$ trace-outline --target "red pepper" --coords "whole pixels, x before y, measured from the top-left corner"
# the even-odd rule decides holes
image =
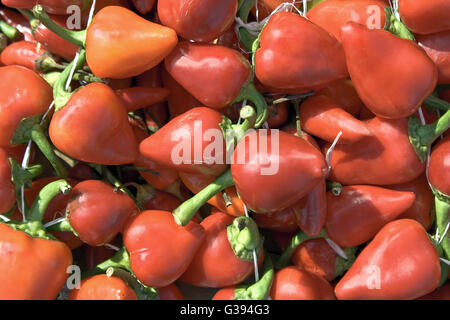
[[[275,213],[257,214],[258,213],[253,214],[253,218],[257,224],[261,228],[266,229],[283,232],[288,232],[297,231],[298,229],[296,216],[295,215],[291,208],[287,208]]]
[[[372,135],[365,123],[355,118],[350,114],[345,111],[337,104],[326,96],[318,96],[310,97],[300,105],[300,120],[302,125],[302,129],[311,134],[332,143],[341,130],[342,134],[338,142],[342,144],[350,144]]]
[[[113,187],[99,180],[86,180],[77,184],[72,190],[70,194],[70,199],[67,204],[66,211],[68,212],[67,219],[71,226],[82,241],[93,246],[101,245],[110,241],[121,231],[126,221],[132,216],[137,214],[138,210],[133,200],[127,195],[121,191],[115,191]]]
[[[73,167],[69,170],[69,173],[68,177],[72,179],[76,180],[79,182],[85,180],[89,180],[94,178],[93,170],[89,165],[85,163],[79,162]]]
[[[361,0],[357,1],[351,0],[328,0],[320,3],[307,12],[307,16],[311,21],[329,32],[337,39],[341,42],[341,27],[351,21],[364,25],[371,29],[383,29],[386,22],[385,7],[385,3],[377,0]]]
[[[12,209],[16,201],[16,192],[15,187],[11,179],[11,166],[9,160],[9,154],[2,148],[0,148],[0,212],[5,213]]]
[[[409,140],[408,131],[408,119],[389,120],[376,117],[367,121],[367,125],[373,136],[369,137],[350,145],[337,145],[332,154],[330,180],[339,182],[345,185],[365,184],[380,185],[388,185],[404,183],[413,180],[422,174],[425,168],[425,164],[420,161],[413,148]]]
[[[431,219],[433,207],[433,195],[425,175],[422,175],[416,179],[409,182],[397,185],[388,186],[393,190],[414,192],[416,198],[414,202],[411,207],[404,212],[398,216],[398,218],[405,219],[413,219],[421,223],[425,230],[429,229],[431,225]]]
[[[72,263],[72,255],[70,250],[64,243],[48,239],[38,237],[34,238],[26,233],[21,231],[15,230],[10,226],[4,224],[0,224],[0,254],[2,258],[0,262],[0,299],[5,300],[54,300],[65,283],[67,276],[66,270]]]
[[[158,289],[158,295],[160,300],[185,300],[185,298],[181,291],[179,290],[175,284],[170,284],[170,285]]]
[[[324,95],[328,97],[346,111],[356,117],[360,114],[360,110],[364,107],[364,104],[359,97],[355,89],[353,83],[349,80],[345,79],[343,80],[339,80],[334,82],[328,86],[322,89],[317,92],[318,95]]]
[[[394,119],[410,116],[419,108],[422,103],[433,91],[437,82],[437,69],[433,62],[417,44],[410,40],[400,38],[384,30],[371,30],[353,22],[349,22],[342,29],[342,42],[345,52],[348,70],[356,90],[362,100],[369,109],[379,117]],[[415,65],[414,70],[409,67]]]
[[[399,11],[402,21],[412,32],[420,34],[428,34],[446,30],[450,30],[450,21],[448,18],[450,14],[450,3],[445,0],[437,0],[425,2],[412,0],[399,0]]]
[[[286,1],[283,0],[258,0],[260,1],[256,1],[256,5],[252,7],[251,11],[255,17],[257,17],[259,21],[263,20],[264,19],[268,16],[280,5]],[[302,2],[304,1],[301,0],[293,2],[293,3],[298,9],[302,10],[303,3]],[[256,13],[258,9],[258,16]]]
[[[450,84],[450,27],[449,30],[431,34],[427,35],[416,35],[416,39],[421,47],[425,50],[427,54],[433,61],[436,65],[438,69],[438,84]]]
[[[193,40],[197,42],[209,42],[215,39],[227,30],[234,21],[238,5],[236,1],[222,0],[159,0],[157,5],[158,11],[158,15],[162,23],[172,28],[183,38],[189,40]]]
[[[289,110],[288,106],[289,106],[287,102],[280,102],[282,103],[274,104],[269,104],[268,107],[268,114],[267,123],[270,129],[271,128],[278,128],[285,124],[288,120],[289,116]]]
[[[123,89],[115,90],[116,93],[124,104],[126,108],[127,112],[132,112],[143,108],[164,100],[169,94],[169,90],[165,88],[159,88],[147,86],[139,86],[135,87],[131,87]]]
[[[218,112],[209,108],[202,107],[192,109],[181,115],[173,119],[155,133],[140,143],[140,151],[143,156],[161,165],[178,170],[194,173],[204,173],[218,175],[226,169],[225,158],[226,154],[225,143],[220,126],[219,125],[222,121],[222,115]],[[207,138],[203,136],[209,132],[218,133],[221,135]],[[217,139],[223,140],[221,149],[216,150],[215,146],[218,145]],[[212,150],[209,141],[214,137],[214,147]]]
[[[255,60],[255,74],[259,81],[276,92],[298,93],[320,89],[339,79],[346,78],[348,74],[345,62],[344,52],[340,44],[327,32],[299,15],[288,12],[278,12],[272,16],[262,31],[260,41],[260,48],[256,51]]]
[[[44,113],[48,108],[52,100],[52,89],[38,74],[24,67],[14,66],[0,67],[0,78],[9,80],[3,81],[0,85],[0,104],[2,107],[0,111],[0,119],[3,119],[0,126],[0,147],[9,147],[13,146],[11,140],[18,125],[23,118]]]
[[[4,65],[18,65],[26,67],[34,71],[40,72],[47,71],[51,66],[46,64],[46,59],[51,59],[46,51],[42,48],[38,47],[38,44],[26,41],[19,41],[11,44],[1,52],[0,57],[0,62]],[[52,62],[54,60],[49,60]]]
[[[30,24],[28,20],[20,14],[18,12],[4,8],[0,8],[0,18],[4,21],[9,25],[14,27],[23,35],[23,39],[26,41],[34,41],[34,38],[32,34]],[[22,36],[19,38],[22,39]]]
[[[69,296],[69,300],[137,300],[136,294],[130,286],[123,280],[118,277],[113,276],[109,276],[105,274],[99,274],[101,275],[96,275],[83,280],[80,285],[80,289],[72,289]]]
[[[209,216],[202,221],[201,224],[205,231],[205,239],[197,251],[189,267],[179,280],[200,287],[212,287],[217,288],[235,285],[244,282],[253,272],[254,269],[252,251],[254,248],[259,256],[262,244],[256,225],[252,222],[254,229],[249,228],[244,222],[252,221],[249,218],[241,217],[236,221],[230,216],[224,213],[218,213]],[[235,230],[239,234],[235,236],[231,233],[230,228]],[[244,243],[243,240],[245,232],[247,236]],[[235,250],[240,250],[238,254]]]
[[[125,106],[113,91],[107,85],[100,83],[91,83],[81,88],[72,95],[65,106],[55,112],[50,123],[49,134],[52,141],[57,148],[68,155],[78,160],[106,165],[132,163],[137,158],[137,145],[132,129],[129,124]]]
[[[326,165],[323,155],[314,147],[304,140],[281,131],[273,131],[278,137],[272,135],[272,130],[257,130],[246,135],[238,144],[234,153],[231,171],[237,190],[241,198],[248,207],[255,212],[262,213],[279,211],[292,205],[302,198],[324,178],[326,173]],[[257,149],[261,142],[267,145],[266,152]],[[249,142],[255,145],[255,152],[253,147],[249,146]],[[269,195],[266,190],[270,190]],[[277,146],[278,150],[273,147]]]
[[[67,14],[67,8],[70,6],[75,5],[81,8],[83,7],[83,0],[40,0],[39,2],[45,9],[45,11],[52,14],[63,15]],[[9,7],[21,9],[32,9],[36,5],[36,1],[32,0],[2,0],[3,4]]]
[[[415,199],[415,194],[411,192],[396,191],[373,186],[354,185],[356,186],[344,186],[339,196],[335,196],[330,190],[327,194],[327,202],[328,214],[326,224],[326,231],[330,238],[339,245],[343,247],[350,247],[360,245],[370,240],[387,223],[395,219],[402,213],[412,206]]]
[[[403,299],[415,299],[435,290],[440,281],[441,276],[438,253],[430,241],[426,232],[420,224],[414,220],[400,219],[389,223],[382,228],[371,242],[361,252],[352,266],[336,286],[335,291],[337,298],[341,300],[390,299],[398,300]]]
[[[198,224],[191,221],[186,227],[182,227],[177,224],[169,211],[144,211],[130,220],[123,232],[123,241],[130,255],[130,262],[131,268],[136,276],[143,284],[157,288],[164,287],[172,283],[176,280],[185,272],[204,239],[205,235],[204,229]]]
[[[270,297],[274,300],[335,300],[332,287],[324,278],[293,266],[290,266],[282,269],[275,274],[270,294]]]

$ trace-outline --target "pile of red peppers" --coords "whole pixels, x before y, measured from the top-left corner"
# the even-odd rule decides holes
[[[450,300],[450,0],[323,0],[305,1],[259,0],[0,0],[0,300],[179,300],[192,298],[198,288],[211,288],[203,298],[218,300],[374,300]]]

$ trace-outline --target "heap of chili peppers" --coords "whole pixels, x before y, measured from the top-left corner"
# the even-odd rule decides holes
[[[41,0],[1,0],[0,15],[0,258],[0,300],[55,299],[88,300],[179,300],[191,297],[186,288],[210,288],[212,300],[450,299],[450,0],[335,0],[284,2],[280,0]]]

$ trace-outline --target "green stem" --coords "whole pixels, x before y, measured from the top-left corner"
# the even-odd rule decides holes
[[[35,61],[35,67],[38,72],[44,73],[54,69],[63,69],[66,67],[62,65],[57,63],[48,53],[44,53],[36,60]]]
[[[73,228],[70,224],[70,222],[66,219],[64,219],[59,222],[50,226],[46,227],[46,230],[52,232],[71,232],[77,235],[76,231]]]
[[[78,46],[83,47],[85,46],[86,30],[78,31],[69,30],[62,27],[55,23],[47,14],[44,9],[41,5],[36,5],[32,11],[35,17],[41,21],[47,28],[62,38]]]
[[[109,267],[106,271],[106,275],[110,277],[110,276],[114,276],[119,278],[126,282],[133,290],[136,294],[138,300],[158,300],[158,293],[156,289],[151,287],[146,286],[140,282],[134,275],[129,272],[117,267]]]
[[[281,269],[285,267],[289,262],[294,252],[299,245],[308,240],[312,239],[323,238],[327,238],[327,234],[323,228],[318,235],[313,236],[309,236],[305,233],[302,231],[298,232],[297,234],[293,236],[289,244],[284,251],[280,257],[276,264],[276,269]]]
[[[450,110],[450,103],[441,99],[440,99],[433,95],[432,95],[428,97],[424,102],[426,105],[440,110],[445,112],[449,110]]]
[[[239,33],[239,40],[242,44],[246,50],[247,52],[251,53],[252,51],[252,45],[256,38],[249,33],[248,30],[242,27],[240,27],[238,31]]]
[[[109,82],[105,79],[94,76],[93,74],[82,71],[81,72],[80,70],[75,72],[73,76],[73,80],[80,81],[89,82],[87,83],[97,82],[105,83]],[[54,87],[57,81],[61,74],[61,72],[55,71],[51,72],[49,72],[42,75],[42,76],[47,82],[51,87]]]
[[[256,2],[256,0],[243,0],[243,1],[240,6],[239,10],[237,14],[240,19],[245,23],[249,22],[248,21],[248,17],[252,8],[255,6]]]
[[[326,181],[326,190],[328,191],[332,190],[331,191],[335,196],[339,196],[341,194],[343,186],[340,183],[332,181]]]
[[[84,49],[79,50],[79,56],[77,60],[73,60],[62,72],[56,81],[53,87],[53,92],[55,104],[55,112],[56,112],[65,106],[67,102],[70,98],[73,93],[65,90],[66,83],[69,78],[72,69],[75,63],[75,71],[81,68],[84,64],[86,60],[86,53]]]
[[[6,36],[2,33],[0,33],[0,54],[8,45],[8,40]]]
[[[268,117],[267,104],[263,96],[259,92],[254,85],[250,80],[246,85],[243,86],[240,93],[234,102],[239,102],[244,100],[248,100],[254,103],[256,110],[257,115],[255,124],[255,128],[258,128],[262,126]]]
[[[450,109],[435,122],[431,124],[426,125],[422,125],[419,120],[415,116],[411,116],[409,120],[408,127],[409,139],[415,150],[420,160],[424,162],[427,156],[429,146],[441,135],[450,127]]]
[[[64,178],[67,177],[68,173],[66,168],[61,161],[56,155],[42,128],[40,125],[34,125],[29,133],[31,138],[41,151],[48,160],[52,166],[55,170],[58,177]]]
[[[403,39],[407,39],[412,41],[416,41],[413,35],[405,25],[395,17],[390,7],[385,7],[386,21],[385,30],[386,30],[399,37]]]
[[[436,223],[440,238],[440,242],[446,259],[450,261],[450,230],[448,230],[444,238],[442,239],[443,234],[447,227],[450,222],[450,197],[442,194],[437,194],[435,191],[435,205],[436,219]]]
[[[82,274],[82,278],[86,278],[98,274],[105,273],[109,267],[120,268],[132,272],[130,264],[129,255],[125,247],[123,247],[118,251],[117,251],[115,255],[109,259],[102,262],[92,269]]]
[[[349,248],[345,248],[344,251],[347,257],[347,259],[345,259],[339,256],[336,256],[335,266],[335,270],[334,275],[337,277],[343,275],[353,264],[356,259],[356,253],[357,247],[351,247]]]
[[[299,101],[297,100],[293,100],[293,104],[295,109],[296,117],[295,116],[296,123],[297,134],[301,139],[302,135],[301,124],[300,114],[299,105]]]
[[[43,170],[43,166],[40,164],[35,164],[37,165],[28,166],[26,169],[30,175],[34,178],[42,174]]]
[[[259,231],[258,227],[254,221],[250,218],[245,216],[241,216],[234,219],[232,224],[227,227],[227,234],[230,245],[234,252],[237,257],[243,260],[253,261],[253,250],[256,250],[257,256],[259,257],[262,247],[263,241]]]
[[[273,279],[274,273],[272,262],[270,257],[266,252],[264,262],[262,268],[262,275],[259,281],[249,286],[242,286],[236,287],[235,291],[234,300],[266,300],[269,295]]]
[[[188,224],[191,219],[200,208],[210,199],[215,195],[223,190],[228,187],[234,185],[230,169],[227,169],[222,175],[216,178],[216,180],[207,186],[195,195],[181,204],[180,206],[173,211],[174,217],[177,224],[184,226]]]
[[[10,25],[5,22],[0,20],[0,30],[5,36],[11,40],[13,40],[18,36],[19,32],[16,28]]]
[[[66,194],[70,192],[71,188],[70,184],[65,180],[61,179],[50,183],[43,188],[35,199],[29,211],[27,216],[27,220],[34,221],[42,221],[43,217],[48,206],[52,199],[61,193]]]

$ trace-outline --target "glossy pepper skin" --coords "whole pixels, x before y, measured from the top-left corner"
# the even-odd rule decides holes
[[[356,142],[366,137],[371,136],[371,133],[364,122],[357,119],[345,111],[337,104],[326,96],[315,96],[309,98],[300,105],[300,117],[303,131],[304,130],[310,134],[332,143],[341,130],[342,134],[338,142],[342,144],[348,144]]]
[[[137,296],[131,287],[126,284],[126,282],[119,278],[114,276],[109,276],[105,274],[99,274],[101,275],[96,275],[83,280],[82,281],[79,289],[73,289],[70,293],[69,300],[137,300]]]
[[[157,288],[164,287],[172,283],[176,280],[185,272],[204,239],[205,235],[204,229],[198,224],[191,221],[186,227],[182,227],[175,223],[172,213],[165,211],[156,210],[154,211],[143,211],[128,222],[123,233],[123,238],[124,244],[130,255],[130,262],[132,271],[141,282],[148,286],[152,286]]]
[[[238,5],[237,1],[221,0],[161,0],[157,2],[158,16],[163,24],[173,29],[183,38],[187,40],[193,40],[197,42],[209,42],[215,39],[225,32],[231,25],[234,21]]]
[[[450,135],[447,135],[444,139],[440,141],[433,149],[430,158],[429,169],[428,174],[429,180],[432,186],[437,189],[441,192],[447,195],[450,195]]]
[[[436,85],[438,73],[435,64],[417,44],[410,40],[400,38],[384,30],[371,30],[357,23],[351,22],[342,27],[341,35],[349,73],[358,94],[367,107],[377,116],[392,119],[397,119],[407,117],[415,113],[422,103],[433,91]],[[409,67],[415,65],[414,70]]]
[[[136,140],[131,127],[128,123],[128,119],[125,107],[113,90],[103,83],[91,83],[75,92],[65,106],[54,114],[50,123],[49,134],[54,145],[61,151],[78,160],[108,165],[132,163],[136,159],[138,151]]]
[[[328,281],[332,281],[336,278],[335,271],[335,266],[337,254],[328,244],[326,240],[322,238],[317,239],[312,239],[304,242],[297,247],[291,258],[292,263],[299,268],[321,277]]]
[[[260,48],[256,51],[255,60],[255,75],[261,83],[277,92],[290,93],[300,93],[320,89],[339,79],[346,78],[348,74],[345,62],[344,52],[340,44],[327,32],[299,15],[288,12],[279,12],[272,16],[262,31],[260,41]]]
[[[364,104],[359,97],[357,93],[351,80],[343,79],[344,80],[339,80],[332,83],[323,89],[319,90],[316,94],[326,96],[336,103],[347,112],[351,114],[356,117],[360,114],[360,110],[364,107]]]
[[[436,0],[427,2],[410,0],[399,0],[399,11],[402,22],[408,27],[408,29],[415,33],[422,34],[428,34],[446,30],[450,30],[450,21],[448,18],[450,14],[450,3],[445,0]]]
[[[179,116],[173,119],[155,133],[141,142],[139,146],[140,153],[145,157],[159,164],[176,170],[194,173],[202,173],[218,175],[226,169],[225,161],[226,151],[225,141],[219,125],[222,121],[222,115],[218,112],[212,109],[204,107],[199,107],[190,110]],[[208,132],[214,134],[208,137]],[[210,145],[214,142],[212,150]]]
[[[83,7],[83,0],[39,0],[39,4],[40,4],[44,7],[45,11],[52,14],[63,15],[67,14],[67,8],[70,6],[75,5],[81,8]],[[31,0],[2,0],[3,4],[9,7],[23,9],[32,9],[37,3],[37,1]]]
[[[135,76],[159,64],[172,50],[176,45],[178,41],[175,31],[171,29],[144,19],[131,11],[125,8],[117,6],[107,6],[99,11],[95,16],[86,33],[86,56],[87,62],[92,71],[96,76],[120,79]],[[118,32],[117,25],[123,26]],[[128,21],[124,26],[123,21]]]
[[[93,246],[101,245],[110,241],[121,231],[127,219],[137,214],[138,210],[133,200],[126,194],[119,190],[115,191],[114,187],[104,182],[97,180],[86,180],[79,183],[71,190],[70,199],[67,204],[68,219],[72,227],[76,232],[81,240],[86,243]]]
[[[442,32],[425,35],[415,35],[416,39],[421,47],[425,50],[427,54],[433,61],[436,65],[438,70],[438,84],[450,84],[450,27],[449,30],[443,31]]]
[[[383,2],[375,0],[361,0],[357,1],[353,0],[327,0],[313,7],[312,9],[308,11],[307,16],[312,22],[326,30],[334,36],[339,41],[341,41],[341,27],[351,21],[364,25],[371,29],[383,29],[386,22],[386,17],[384,9],[385,5]]]
[[[335,300],[332,287],[326,280],[321,277],[298,268],[294,266],[290,266],[280,270],[275,274],[270,294],[270,297],[274,300]]]
[[[23,36],[23,40],[28,41],[34,41],[31,29],[30,24],[27,18],[26,18],[16,11],[1,7],[0,10],[0,18],[5,22],[11,26],[15,27]],[[22,39],[22,36],[19,36],[18,39]]]
[[[325,225],[327,233],[332,240],[342,247],[350,247],[359,245],[364,243],[371,239],[386,223],[395,219],[412,205],[415,199],[415,194],[411,192],[401,192],[373,186],[353,185],[355,186],[344,186],[339,196],[335,196],[330,190],[327,194],[327,203],[328,213],[326,225]]]
[[[420,161],[409,140],[408,131],[408,119],[389,120],[376,117],[367,121],[367,125],[373,136],[364,139],[356,143],[348,145],[337,145],[333,151],[331,163],[330,180],[339,182],[345,185],[367,184],[378,185],[387,185],[398,184],[412,181],[423,173],[426,165]],[[328,144],[325,149],[329,148]]]
[[[11,140],[18,125],[23,118],[43,113],[48,109],[52,100],[52,89],[38,74],[33,71],[21,66],[11,65],[13,66],[0,67],[0,78],[9,80],[0,82],[0,105],[2,106],[0,112],[0,119],[2,119],[0,127],[0,147],[9,147],[13,146]]]
[[[66,269],[72,264],[72,255],[70,249],[62,242],[40,238],[34,238],[24,232],[15,230],[9,226],[0,223],[0,284],[0,299],[5,300],[50,300],[55,299],[65,282],[67,277]]]
[[[247,59],[238,51],[223,46],[210,44],[199,44],[187,42],[181,42],[177,46],[165,59],[165,66],[170,75],[191,94],[204,105],[216,109],[220,109],[232,103],[238,96],[242,87],[247,81],[250,75],[251,66]]]
[[[291,206],[303,197],[325,177],[326,171],[326,165],[323,155],[314,147],[304,140],[282,131],[263,130],[252,131],[241,139],[234,152],[231,167],[231,173],[240,197],[248,207],[255,212],[259,213],[276,212]],[[266,144],[266,150],[258,149],[259,144]],[[271,190],[269,195],[266,190]]]
[[[209,216],[202,221],[201,224],[205,231],[205,239],[197,251],[189,267],[179,280],[200,287],[207,287],[220,288],[235,285],[240,283],[247,279],[253,272],[253,261],[243,260],[236,256],[229,242],[226,226],[233,223],[234,218],[224,213],[218,213]]]
[[[13,206],[16,201],[16,194],[15,187],[11,179],[11,166],[9,160],[9,156],[7,152],[2,148],[0,148],[0,212],[5,213],[9,211]]]
[[[18,65],[26,67],[31,70],[36,71],[36,60],[41,57],[45,50],[41,48],[38,51],[37,43],[34,43],[26,41],[18,41],[11,44],[1,52],[0,57],[0,62],[4,65]]]
[[[339,300],[371,300],[375,299],[400,300],[415,299],[433,291],[439,283],[441,276],[438,253],[430,241],[426,232],[418,222],[408,219],[402,219],[393,221],[384,226],[370,243],[361,252],[352,266],[335,287],[335,294]]]
[[[401,191],[405,191],[414,192],[416,198],[414,202],[411,207],[401,214],[398,218],[405,219],[413,219],[421,223],[425,230],[429,229],[431,225],[431,219],[433,207],[433,194],[429,186],[426,176],[423,174],[416,179],[402,184],[389,186],[388,188],[395,190]]]

